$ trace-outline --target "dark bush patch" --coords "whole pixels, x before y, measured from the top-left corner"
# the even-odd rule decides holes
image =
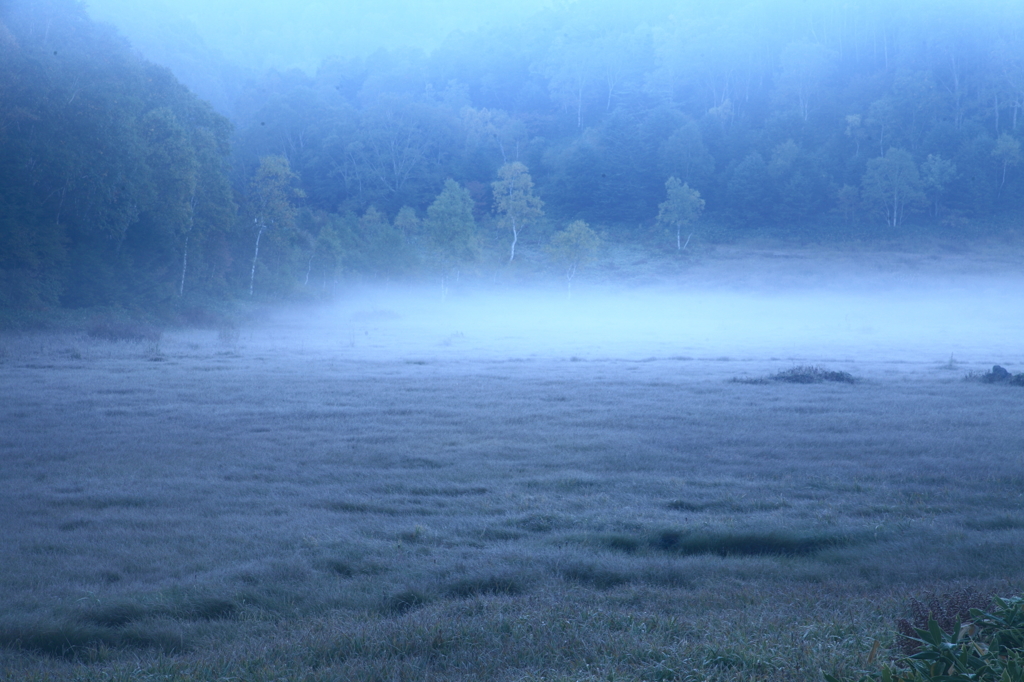
[[[77,659],[87,657],[89,652],[101,647],[147,649],[158,649],[166,653],[178,653],[188,648],[181,634],[160,629],[115,628],[99,626],[85,626],[68,623],[57,626],[29,626],[0,629],[0,646],[13,649],[28,651],[64,659]]]
[[[986,530],[993,531],[1014,530],[1024,528],[1024,518],[1005,515],[976,520],[969,520],[964,522],[965,527],[975,530]]]
[[[184,594],[179,592],[164,600],[150,602],[125,600],[96,605],[83,611],[77,618],[83,623],[109,628],[120,628],[132,623],[152,618],[173,618],[179,620],[217,620],[233,617],[238,607],[235,601],[228,598],[208,595]]]
[[[842,546],[852,541],[848,536],[824,535],[779,531],[760,532],[754,531],[724,532],[698,531],[671,528],[653,532],[645,538],[623,535],[600,536],[600,542],[603,546],[629,554],[635,553],[646,547],[656,551],[685,555],[714,554],[721,556],[748,556],[765,555],[794,556],[809,555],[830,547]]]
[[[634,536],[623,534],[608,534],[601,537],[601,543],[610,549],[630,554],[637,552],[642,546],[643,543],[641,539]]]
[[[838,371],[831,371],[815,366],[800,366],[782,371],[768,377],[769,380],[779,382],[804,384],[830,382],[849,383],[855,383],[856,379],[848,372]]]
[[[730,380],[731,382],[752,385],[766,385],[773,382],[803,384],[810,384],[830,382],[854,384],[859,380],[846,371],[832,371],[816,366],[797,366],[766,377],[737,377]]]
[[[59,524],[58,528],[63,531],[72,531],[92,526],[93,522],[86,519],[73,519]]]
[[[467,578],[459,580],[449,585],[445,591],[448,596],[459,598],[467,598],[479,595],[516,595],[525,591],[526,587],[525,581],[519,576],[513,575],[492,575]]]
[[[631,582],[631,577],[618,571],[589,563],[575,563],[561,568],[559,572],[563,579],[573,582],[601,589],[610,589]]]
[[[999,365],[994,365],[990,371],[984,374],[970,373],[964,377],[968,380],[976,380],[985,383],[995,384],[998,383],[1019,386],[1024,386],[1024,373],[1013,374]]]
[[[846,544],[845,538],[835,536],[780,532],[745,532],[693,533],[676,530],[664,530],[654,535],[652,545],[663,551],[684,554],[716,554],[720,556],[740,556],[773,555],[794,556],[812,554],[826,548]]]
[[[322,563],[323,568],[328,571],[341,577],[349,578],[354,576],[356,572],[352,565],[348,562],[338,559],[325,559]]]

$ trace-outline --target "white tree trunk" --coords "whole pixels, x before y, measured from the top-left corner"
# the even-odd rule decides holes
[[[519,230],[517,226],[514,217],[512,221],[513,241],[511,247],[510,257],[509,264],[514,260],[515,252],[515,248],[517,243]]]
[[[257,261],[260,241],[264,227],[261,225],[260,229],[259,229],[255,246],[254,257],[251,270],[250,287],[250,296],[252,296],[254,291],[254,278]]]
[[[190,235],[188,232],[184,243],[183,258],[183,264],[181,278],[179,288],[179,297],[183,297],[183,292],[186,275],[187,267],[188,243]]]

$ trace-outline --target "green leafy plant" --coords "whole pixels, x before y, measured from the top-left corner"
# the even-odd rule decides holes
[[[945,632],[934,618],[929,620],[927,628],[916,629],[918,652],[883,665],[881,671],[864,673],[858,682],[968,682],[1024,682],[1024,597],[995,598],[995,608],[990,612],[977,609],[970,609],[970,620],[964,623],[956,622],[950,632]],[[842,678],[824,674],[826,682],[851,682],[853,678]],[[877,653],[877,645],[872,654]]]

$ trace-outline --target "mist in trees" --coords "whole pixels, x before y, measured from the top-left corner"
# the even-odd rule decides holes
[[[689,235],[705,231],[725,240],[765,234],[804,239],[869,239],[1019,227],[1024,204],[1024,6],[1014,2],[938,3],[916,0],[803,3],[766,0],[527,3],[416,5],[249,4],[245,13],[227,2],[138,3],[98,0],[87,7],[74,0],[13,0],[0,13],[0,302],[4,309],[120,305],[179,310],[213,299],[330,295],[341,282],[363,278],[440,277],[445,284],[465,272],[498,269],[525,260],[561,271],[550,237],[579,221],[604,238],[682,254]],[[130,42],[89,15],[118,23]]]

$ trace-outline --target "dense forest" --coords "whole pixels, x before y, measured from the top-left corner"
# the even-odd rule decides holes
[[[84,6],[73,0],[25,0],[4,11],[0,30],[0,307],[84,307],[116,304],[160,310],[208,300],[324,294],[350,277],[398,277],[504,267],[526,258],[577,262],[598,231],[609,241],[630,241],[677,253],[692,232],[727,237],[770,234],[836,239],[896,234],[903,230],[956,232],[978,223],[1017,225],[1024,205],[1024,5],[1006,0],[981,3],[865,0],[839,3],[758,1],[613,3],[581,0],[504,25],[454,34],[429,54],[416,50],[381,50],[365,58],[327,59],[314,71],[251,73],[218,58],[195,38],[181,49],[195,57],[179,75],[220,108],[219,114],[163,68],[147,62],[110,28],[90,22]]]

